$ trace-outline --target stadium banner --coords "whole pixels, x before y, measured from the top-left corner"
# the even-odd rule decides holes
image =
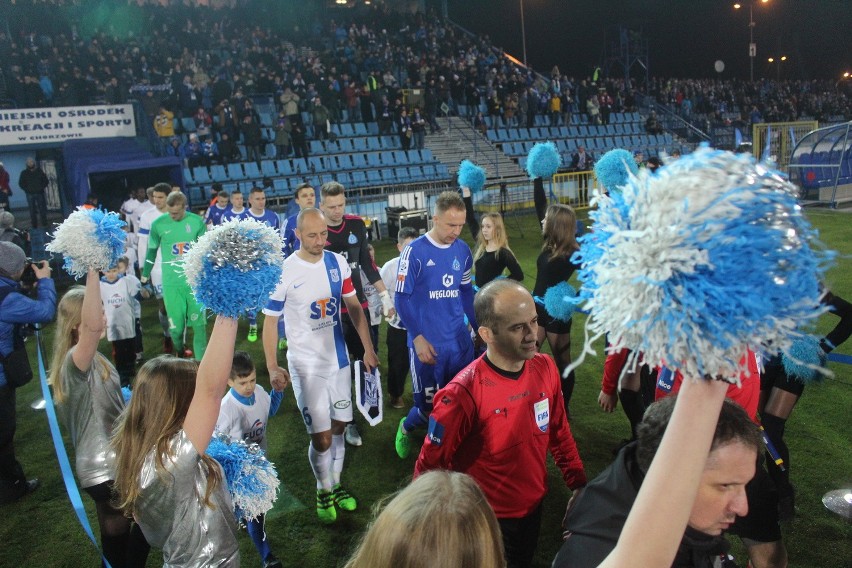
[[[132,105],[128,104],[110,105],[17,109],[0,109],[0,146],[9,146],[60,142],[71,139],[83,139],[121,137],[132,137],[136,135],[136,126]]]

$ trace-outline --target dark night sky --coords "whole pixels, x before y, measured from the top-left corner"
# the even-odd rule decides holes
[[[726,65],[722,78],[748,78],[749,68],[748,47],[748,0],[740,0],[744,7],[738,11],[733,8],[734,0],[523,0],[527,43],[527,59],[538,70],[547,73],[555,63],[568,75],[587,75],[604,60],[605,42],[617,25],[641,26],[645,38],[649,40],[651,74],[656,76],[701,77],[717,76],[712,64],[721,59]],[[754,15],[757,50],[754,65],[755,78],[775,78],[778,69],[767,61],[768,57],[786,55],[788,59],[780,69],[782,78],[839,78],[844,71],[852,71],[852,0],[771,0],[765,4],[755,0]],[[473,32],[488,33],[495,44],[521,59],[522,49],[519,0],[449,0],[449,15],[455,21]]]

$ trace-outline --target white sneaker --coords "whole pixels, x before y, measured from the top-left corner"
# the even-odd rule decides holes
[[[354,446],[361,446],[363,442],[360,434],[357,427],[354,423],[349,423],[345,428],[344,437],[347,444]]]

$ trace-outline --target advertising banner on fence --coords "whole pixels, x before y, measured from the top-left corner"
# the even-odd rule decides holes
[[[0,110],[0,146],[8,146],[57,142],[72,139],[84,139],[114,137],[131,137],[137,135],[132,105],[123,103],[122,105],[108,105]]]

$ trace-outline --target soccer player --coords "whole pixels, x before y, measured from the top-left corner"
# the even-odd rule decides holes
[[[374,285],[382,301],[384,317],[392,318],[396,313],[391,299],[380,276],[378,269],[369,254],[367,232],[363,221],[359,216],[345,214],[346,200],[344,186],[336,182],[327,182],[321,188],[321,202],[320,207],[328,222],[328,242],[326,248],[343,256],[347,261],[352,273],[352,279],[361,308],[369,322],[368,304],[360,274],[362,269],[369,282]],[[344,335],[351,357],[355,360],[362,359],[363,351],[357,333],[347,308],[344,308],[342,318]],[[346,427],[346,442],[358,447],[362,444],[362,440],[354,421]]]
[[[344,304],[349,307],[363,348],[365,365],[371,369],[377,366],[378,360],[372,347],[367,320],[358,302],[348,263],[340,255],[324,250],[329,231],[321,211],[312,208],[301,211],[297,220],[296,235],[301,243],[298,251],[284,261],[282,278],[263,312],[267,316],[264,321],[263,340],[265,359],[272,384],[286,385],[292,377],[294,395],[311,439],[308,455],[317,485],[317,514],[322,522],[331,523],[337,519],[336,506],[347,511],[355,510],[358,502],[339,484],[345,456],[344,427],[352,418],[352,406],[350,364],[343,335],[340,311]],[[283,314],[291,331],[287,355],[289,372],[279,366],[277,359],[277,321]]]
[[[586,484],[586,475],[569,426],[562,398],[559,371],[550,356],[537,353],[536,336],[538,324],[535,303],[531,294],[520,283],[500,278],[488,284],[476,295],[475,308],[480,335],[487,346],[486,353],[464,369],[435,395],[439,401],[430,416],[428,433],[415,468],[415,476],[432,469],[449,469],[470,474],[482,489],[500,524],[508,567],[530,567],[536,549],[540,527],[543,500],[547,492],[547,451],[552,454],[567,486],[575,493]]]
[[[216,202],[209,207],[205,214],[204,219],[208,228],[211,228],[222,223],[224,215],[228,209],[229,194],[223,190],[217,194]]]
[[[182,192],[172,192],[166,199],[168,214],[160,217],[152,223],[145,265],[142,275],[143,285],[152,273],[158,251],[162,254],[163,298],[168,315],[169,331],[174,345],[178,353],[186,357],[192,356],[191,352],[184,350],[184,332],[187,325],[193,329],[193,347],[195,356],[199,361],[203,356],[207,344],[206,321],[204,310],[195,300],[179,264],[181,257],[188,249],[192,242],[205,233],[206,227],[202,218],[197,214],[186,211],[187,200]]]
[[[167,183],[158,183],[150,189],[149,200],[153,205],[139,217],[139,231],[137,247],[140,267],[140,272],[144,272],[151,228],[154,221],[163,215],[167,213],[166,204],[166,199],[171,191],[171,186]],[[163,353],[170,354],[174,352],[174,347],[169,329],[169,322],[163,296],[162,255],[157,249],[155,261],[150,270],[150,284],[159,305],[158,316],[164,334],[163,343]]]
[[[278,215],[274,212],[265,208],[266,198],[264,189],[259,187],[252,187],[249,194],[249,203],[250,207],[247,212],[245,218],[252,219],[268,225],[277,231],[280,231],[280,220]],[[250,311],[247,315],[249,323],[249,329],[247,339],[250,343],[257,341],[257,314]]]
[[[396,306],[403,324],[408,331],[408,342],[414,404],[407,416],[400,420],[395,445],[400,458],[406,458],[410,452],[409,433],[416,428],[425,426],[432,410],[434,393],[444,386],[474,358],[473,342],[465,320],[466,315],[473,329],[477,329],[473,305],[474,292],[471,281],[472,255],[469,246],[458,237],[466,221],[465,204],[456,191],[446,191],[438,196],[434,208],[432,229],[405,248],[400,258],[395,299]]]
[[[298,213],[287,218],[281,228],[282,236],[285,244],[284,251],[285,256],[289,256],[299,248],[299,242],[295,235],[296,224]],[[316,195],[315,189],[309,183],[301,183],[296,189],[294,199],[300,211],[307,208],[311,208],[315,207]]]
[[[239,189],[235,189],[230,196],[230,205],[223,214],[222,219],[223,222],[229,221],[233,219],[245,219],[248,215],[247,210],[244,206],[244,199],[243,195]]]

